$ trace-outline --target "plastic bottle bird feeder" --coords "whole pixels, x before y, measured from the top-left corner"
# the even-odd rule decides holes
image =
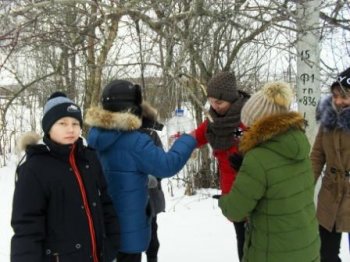
[[[175,110],[175,113],[173,117],[169,119],[167,123],[166,124],[167,130],[168,146],[170,147],[174,141],[184,133],[188,133],[194,129],[194,120],[190,118],[185,116],[184,108],[183,110],[179,108]]]

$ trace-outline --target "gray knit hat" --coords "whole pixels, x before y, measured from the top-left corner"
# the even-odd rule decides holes
[[[42,128],[45,134],[48,134],[53,124],[58,120],[63,117],[72,117],[78,120],[82,127],[82,114],[80,108],[62,92],[54,92],[49,98],[47,102],[44,107],[42,123]]]
[[[292,88],[287,83],[280,81],[275,82],[270,82],[265,84],[262,89],[257,92],[250,97],[243,107],[241,113],[241,121],[246,127],[250,127],[257,120],[267,116],[287,112],[289,111],[293,96]]]
[[[207,96],[226,101],[233,103],[239,96],[239,94],[237,89],[236,80],[234,73],[224,71],[218,73],[212,77],[208,83],[207,88]]]

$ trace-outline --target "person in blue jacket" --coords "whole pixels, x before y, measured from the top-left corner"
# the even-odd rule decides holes
[[[154,143],[150,136],[141,130],[142,122],[142,110],[141,106],[142,100],[141,87],[126,80],[114,80],[105,86],[102,93],[101,101],[102,107],[94,107],[87,110],[85,122],[91,126],[87,139],[89,145],[97,150],[109,188],[108,189],[119,219],[121,230],[120,248],[117,257],[117,262],[141,262],[141,252],[146,251],[149,245],[151,234],[151,227],[152,211],[150,207],[148,193],[148,174],[161,178],[173,176],[182,169],[196,146],[196,141],[193,135],[185,134],[179,137],[167,153]]]

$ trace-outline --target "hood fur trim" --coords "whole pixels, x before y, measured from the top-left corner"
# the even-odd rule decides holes
[[[105,110],[99,107],[93,107],[88,109],[85,117],[85,122],[90,126],[102,128],[107,129],[114,129],[126,131],[130,131],[135,130],[140,128],[142,123],[140,118],[133,114],[129,112],[113,112]]]
[[[305,121],[301,114],[297,112],[290,112],[286,113],[265,117],[255,122],[248,130],[244,132],[242,139],[239,146],[240,151],[244,154],[248,151],[260,144],[267,141],[276,136],[284,133],[292,128],[302,130],[304,131]]]
[[[320,122],[323,127],[328,131],[333,130],[337,128],[343,129],[348,132],[350,132],[350,107],[345,108],[341,110],[338,112],[333,104],[332,100],[332,96],[328,96],[328,97],[321,101],[318,106],[316,112],[316,120]]]
[[[142,116],[148,119],[155,121],[157,121],[158,115],[158,114],[157,110],[153,107],[146,101],[145,101],[141,104],[142,112]]]
[[[40,135],[33,131],[29,132],[27,132],[20,136],[20,137],[17,142],[17,151],[20,152],[26,150],[27,147],[31,145],[39,144],[39,140],[40,142],[42,138]]]

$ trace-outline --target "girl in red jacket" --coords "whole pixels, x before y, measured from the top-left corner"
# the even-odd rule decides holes
[[[241,124],[240,117],[241,110],[249,95],[241,91],[237,90],[235,77],[233,73],[227,72],[219,72],[208,82],[207,91],[208,100],[210,104],[210,108],[209,113],[213,120],[212,122],[207,119],[195,130],[198,148],[209,143],[213,150],[213,154],[218,163],[220,178],[220,187],[223,195],[229,193],[237,174],[237,167],[235,170],[230,164],[229,158],[238,158],[238,147],[239,139],[245,127]],[[243,251],[245,228],[245,222],[233,222],[235,227],[239,259],[241,260],[243,256]]]

